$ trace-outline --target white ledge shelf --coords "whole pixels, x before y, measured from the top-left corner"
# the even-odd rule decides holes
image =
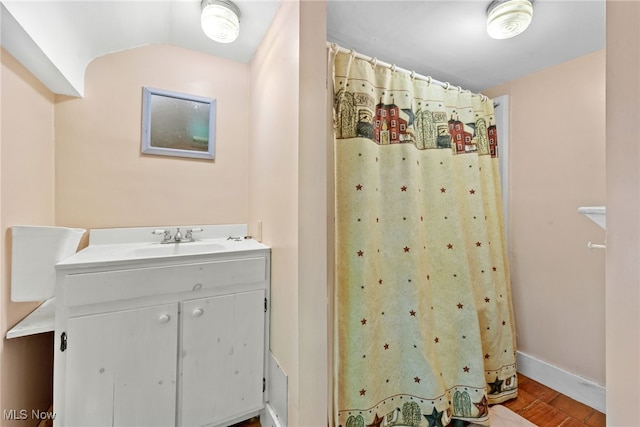
[[[42,333],[54,331],[55,313],[55,299],[51,298],[43,303],[21,321],[8,331],[6,335],[7,339],[15,338]]]
[[[578,212],[586,216],[597,224],[604,229],[606,229],[606,206],[593,206],[591,207],[579,207]]]

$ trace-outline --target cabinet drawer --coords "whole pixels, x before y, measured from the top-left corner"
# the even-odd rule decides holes
[[[252,258],[203,263],[167,266],[67,275],[64,282],[65,305],[69,307],[159,295],[184,292],[240,284],[260,283],[267,281],[267,261],[265,257]]]

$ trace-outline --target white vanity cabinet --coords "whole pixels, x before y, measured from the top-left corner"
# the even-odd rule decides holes
[[[217,253],[150,257],[147,250],[144,257],[129,259],[124,255],[114,256],[115,248],[93,248],[93,254],[80,252],[57,266],[54,389],[55,426],[209,426],[226,425],[257,415],[265,403],[265,362],[268,349],[268,312],[270,251],[256,242],[240,242],[244,245]]]

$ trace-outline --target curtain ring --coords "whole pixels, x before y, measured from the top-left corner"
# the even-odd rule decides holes
[[[410,74],[410,77],[412,80],[416,78],[415,77],[416,74],[414,70],[412,70]]]
[[[457,91],[458,89],[459,94],[461,94],[463,90],[462,90],[461,86],[457,86]]]
[[[374,68],[377,66],[377,61],[378,61],[376,57],[372,57],[374,58],[371,58],[370,62]]]
[[[338,45],[336,44],[338,43],[331,43],[330,48],[332,52],[337,53],[339,49]]]
[[[351,57],[354,58],[356,57],[356,51],[352,49],[351,49],[349,53],[350,53]]]
[[[431,76],[427,76],[426,80],[429,87],[429,84],[430,86],[432,82],[432,78]]]
[[[392,64],[390,68],[392,72],[395,72],[397,67],[396,64]]]
[[[445,90],[449,90],[451,86],[449,82],[445,82],[444,87]]]

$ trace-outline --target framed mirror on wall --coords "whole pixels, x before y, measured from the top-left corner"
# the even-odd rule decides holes
[[[214,160],[215,156],[215,135],[216,99],[147,87],[143,87],[142,116],[142,134],[141,153],[146,154],[183,157]]]

